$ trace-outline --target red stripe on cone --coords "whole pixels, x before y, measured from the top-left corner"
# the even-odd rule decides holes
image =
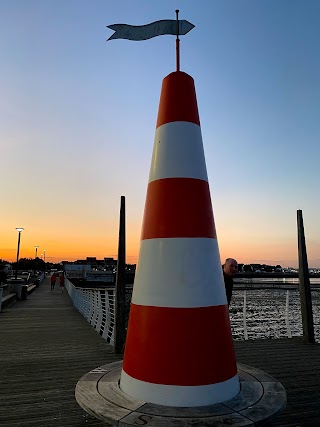
[[[154,181],[149,183],[147,193],[141,239],[185,237],[199,237],[216,238],[212,207],[209,186],[208,182],[202,180],[189,178],[168,178]]]
[[[198,112],[197,102],[193,78],[184,72],[173,72],[163,79],[158,116],[156,128],[166,123],[177,121],[182,121],[191,122],[200,125],[199,113]]]
[[[130,318],[123,367],[124,371],[132,377],[149,383],[186,386],[194,386],[218,383],[232,378],[237,372],[233,343],[230,331],[227,306],[223,306],[192,308],[175,308],[132,305],[130,311]]]

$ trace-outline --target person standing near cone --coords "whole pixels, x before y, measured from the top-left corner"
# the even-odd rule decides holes
[[[233,277],[238,271],[238,264],[236,260],[232,258],[227,258],[224,265],[223,266],[223,273],[225,286],[228,305],[229,307],[230,305],[232,296],[233,286]]]

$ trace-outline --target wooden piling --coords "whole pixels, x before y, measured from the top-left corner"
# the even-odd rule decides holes
[[[302,320],[303,332],[303,341],[307,343],[315,343],[314,328],[313,321],[312,304],[310,284],[309,273],[305,240],[302,210],[298,210],[297,213],[298,239],[299,270],[299,287],[301,307]]]
[[[126,247],[125,224],[125,196],[121,196],[120,215],[119,233],[118,254],[117,267],[115,291],[115,339],[114,352],[117,354],[123,354],[126,336],[125,325],[125,297],[126,275],[125,271],[126,263]]]

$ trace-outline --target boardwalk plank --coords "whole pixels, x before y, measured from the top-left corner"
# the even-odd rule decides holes
[[[247,341],[235,342],[235,348],[238,362],[248,364],[269,373],[282,383],[287,390],[288,403],[285,412],[269,426],[280,427],[320,427],[320,344],[304,344],[301,338],[294,338],[292,339]]]

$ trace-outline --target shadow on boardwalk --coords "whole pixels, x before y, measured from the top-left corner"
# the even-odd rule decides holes
[[[0,314],[0,427],[95,427],[108,425],[86,414],[75,401],[74,392],[77,381],[86,373],[94,368],[122,358],[112,353],[112,349],[94,330],[73,306],[66,291],[62,295],[57,285],[54,292],[50,292],[50,282],[48,278],[25,301],[21,301]],[[288,396],[287,410],[270,426],[279,427],[320,427],[320,345],[304,345],[301,339],[284,339],[279,340],[235,341],[237,361],[263,370],[274,376],[285,385]]]

